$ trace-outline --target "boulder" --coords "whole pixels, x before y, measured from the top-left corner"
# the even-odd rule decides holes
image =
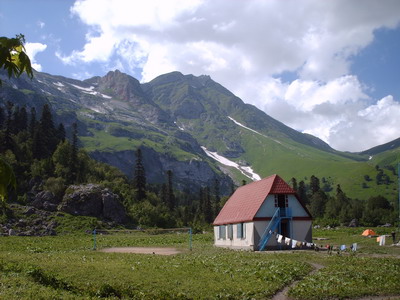
[[[23,213],[24,215],[29,216],[35,214],[35,208],[28,206]]]
[[[103,217],[106,219],[112,220],[115,222],[119,223],[123,223],[125,222],[127,217],[126,215],[124,206],[122,204],[119,199],[119,196],[112,193],[107,189],[105,189],[102,194],[103,210]]]
[[[86,216],[90,216],[107,219],[119,223],[123,223],[126,219],[126,212],[117,195],[113,193],[108,189],[102,187],[96,184],[88,184],[86,185],[73,185],[68,188],[67,191],[58,207],[58,210],[75,215]]]
[[[42,191],[38,193],[37,193],[34,199],[31,204],[32,204],[33,207],[40,209],[45,209],[50,207],[52,203],[56,208],[57,200],[55,196],[52,192],[48,191]]]
[[[65,194],[62,201],[58,207],[58,210],[74,215],[88,216],[101,217],[103,209],[101,193],[102,189],[99,185],[89,184],[87,185],[74,185],[70,186],[67,190],[71,192]]]
[[[52,203],[47,201],[46,200],[43,204],[43,209],[47,211],[51,211],[53,212],[57,211],[57,204]]]

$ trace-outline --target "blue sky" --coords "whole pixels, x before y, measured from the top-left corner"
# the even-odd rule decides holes
[[[1,35],[11,37],[22,32],[26,38],[26,48],[36,69],[47,73],[80,79],[104,75],[111,70],[118,69],[144,82],[164,73],[177,70],[185,74],[208,75],[232,91],[246,102],[254,105],[292,128],[318,136],[337,150],[360,151],[400,137],[400,128],[397,124],[400,114],[400,1],[363,0],[361,6],[358,0],[334,0],[330,1],[310,0],[254,0],[242,1],[220,0],[56,0],[0,0],[0,21]]]

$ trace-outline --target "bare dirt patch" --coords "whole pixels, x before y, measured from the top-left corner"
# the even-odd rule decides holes
[[[166,248],[144,247],[114,247],[112,248],[107,248],[99,250],[100,252],[115,253],[128,253],[145,254],[166,255],[173,255],[178,254],[184,252],[180,250],[175,248]]]

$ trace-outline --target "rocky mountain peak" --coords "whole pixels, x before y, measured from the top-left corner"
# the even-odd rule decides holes
[[[118,70],[108,72],[106,76],[99,78],[98,85],[99,90],[107,94],[111,94],[119,99],[137,104],[144,102],[145,97],[139,81],[133,77],[119,71]]]

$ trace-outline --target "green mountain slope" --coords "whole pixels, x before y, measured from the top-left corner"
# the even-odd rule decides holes
[[[216,152],[232,161],[251,166],[254,171],[262,177],[275,173],[281,174],[287,181],[294,176],[298,180],[307,180],[312,175],[326,179],[334,191],[338,183],[352,197],[366,198],[378,194],[382,194],[391,198],[395,197],[396,185],[394,181],[388,184],[376,184],[375,180],[365,181],[365,174],[374,179],[377,174],[375,167],[374,160],[370,161],[365,153],[354,153],[340,152],[330,148],[327,144],[315,137],[298,132],[273,119],[253,106],[244,103],[229,91],[213,81],[207,76],[195,77],[175,72],[161,76],[146,84],[144,88],[150,98],[169,114],[184,131],[188,132],[210,151]],[[399,161],[398,157],[387,163],[392,165]]]
[[[142,84],[132,77],[115,70],[102,77],[96,77],[82,81],[36,72],[33,81],[25,77],[8,80],[6,76],[0,74],[4,83],[0,90],[0,104],[10,101],[40,110],[44,103],[50,103],[58,116],[58,120],[68,127],[74,122],[78,122],[80,142],[94,158],[118,167],[128,175],[132,175],[132,167],[135,160],[134,151],[139,145],[143,148],[144,162],[149,182],[164,182],[166,170],[173,170],[177,185],[183,188],[193,188],[212,183],[217,177],[226,191],[230,190],[231,177],[236,184],[276,173],[288,181],[293,177],[307,182],[311,175],[319,177],[322,181],[325,189],[334,191],[338,183],[348,196],[364,199],[379,194],[386,196],[393,201],[397,196],[397,183],[393,169],[400,160],[398,141],[377,147],[361,153],[352,153],[336,151],[316,137],[298,132],[269,116],[255,107],[244,102],[208,76],[184,75],[178,72],[161,75],[150,82]],[[384,182],[377,180],[383,173],[386,177]]]

